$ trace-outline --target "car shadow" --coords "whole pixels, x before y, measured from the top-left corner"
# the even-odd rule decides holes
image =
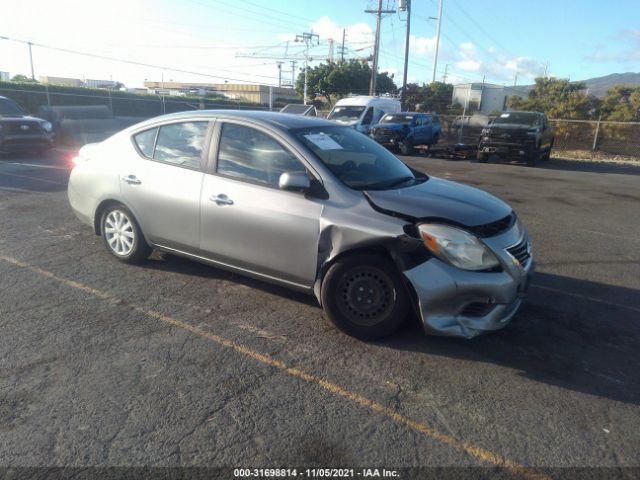
[[[470,340],[431,336],[425,339],[418,324],[410,321],[398,334],[378,343],[387,348],[494,364],[517,370],[526,378],[562,388],[636,405],[640,404],[640,356],[638,350],[640,335],[640,291],[537,272],[525,302],[512,322],[502,330]]]
[[[640,328],[637,321],[640,316],[640,291],[633,289],[620,287],[544,273],[536,273],[528,297],[512,322],[503,329],[470,340],[432,336],[425,337],[417,318],[407,322],[403,328],[389,338],[371,343],[377,347],[494,364],[517,370],[526,378],[562,388],[633,404],[640,405],[640,358],[638,351]],[[185,259],[174,255],[154,253],[143,268],[231,281],[313,307],[320,308],[314,297]]]
[[[232,281],[241,285],[256,289],[266,293],[283,297],[311,306],[320,307],[314,296],[288,289],[288,288],[269,283],[239,274],[234,273],[168,253],[155,251],[148,260],[140,265],[144,268],[155,270],[196,276],[209,279]]]

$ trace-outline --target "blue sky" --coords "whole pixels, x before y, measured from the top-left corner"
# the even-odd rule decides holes
[[[326,0],[321,2],[306,0],[183,0],[179,2],[164,0],[113,0],[108,3],[89,0],[33,0],[17,3],[0,17],[0,35],[58,47],[167,67],[163,68],[144,67],[34,47],[35,76],[48,75],[121,80],[128,86],[140,86],[145,79],[211,82],[236,81],[278,84],[276,58],[237,58],[238,53],[277,57],[290,56],[302,58],[302,45],[292,41],[298,33],[313,31],[320,35],[320,44],[309,52],[319,59],[328,56],[330,37],[339,45],[343,27],[347,32],[348,57],[366,57],[370,54],[375,23],[375,16],[363,12],[378,5],[376,0]],[[550,75],[577,80],[614,73],[640,71],[640,1],[618,0],[603,2],[592,0],[494,0],[487,2],[472,0],[445,0],[437,78],[441,80],[446,67],[449,82],[486,81],[510,85],[518,72],[518,84],[529,83],[548,66]],[[411,57],[409,81],[430,82],[435,40],[436,21],[428,18],[437,16],[437,0],[413,0]],[[379,67],[394,74],[399,84],[402,76],[406,14],[398,13],[383,17]],[[28,54],[25,45],[0,39],[0,71],[29,74]],[[383,0],[384,8],[397,8],[396,0]],[[290,78],[290,63],[284,63],[284,79]],[[193,73],[175,72],[171,68]]]

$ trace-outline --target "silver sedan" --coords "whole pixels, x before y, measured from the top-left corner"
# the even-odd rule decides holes
[[[360,339],[376,339],[394,332],[412,311],[420,317],[426,333],[470,338],[506,325],[519,308],[533,270],[531,247],[525,228],[507,204],[481,190],[416,172],[371,139],[353,129],[320,119],[268,112],[198,111],[157,117],[124,130],[101,143],[83,146],[75,160],[68,187],[69,202],[77,217],[102,236],[107,251],[123,263],[143,262],[154,248],[314,295],[336,327]]]

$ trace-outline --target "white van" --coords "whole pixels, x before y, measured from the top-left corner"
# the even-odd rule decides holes
[[[399,100],[390,98],[383,98],[372,96],[354,96],[341,99],[335,105],[326,119],[350,126],[366,134],[367,134],[371,125],[378,123],[382,116],[388,113],[397,113],[401,111],[401,105]]]

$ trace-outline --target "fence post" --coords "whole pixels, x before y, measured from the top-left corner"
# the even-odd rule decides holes
[[[51,107],[51,103],[49,91],[47,82],[46,84],[45,82],[45,87],[47,102],[48,107]]]
[[[596,128],[594,136],[594,138],[592,146],[592,152],[596,152],[595,151],[597,147],[597,143],[599,132],[600,124],[602,116],[602,114],[600,114],[598,119],[597,121]]]
[[[113,109],[113,105],[111,93],[111,89],[107,89],[108,93],[109,101],[109,109],[112,116],[114,115]]]

